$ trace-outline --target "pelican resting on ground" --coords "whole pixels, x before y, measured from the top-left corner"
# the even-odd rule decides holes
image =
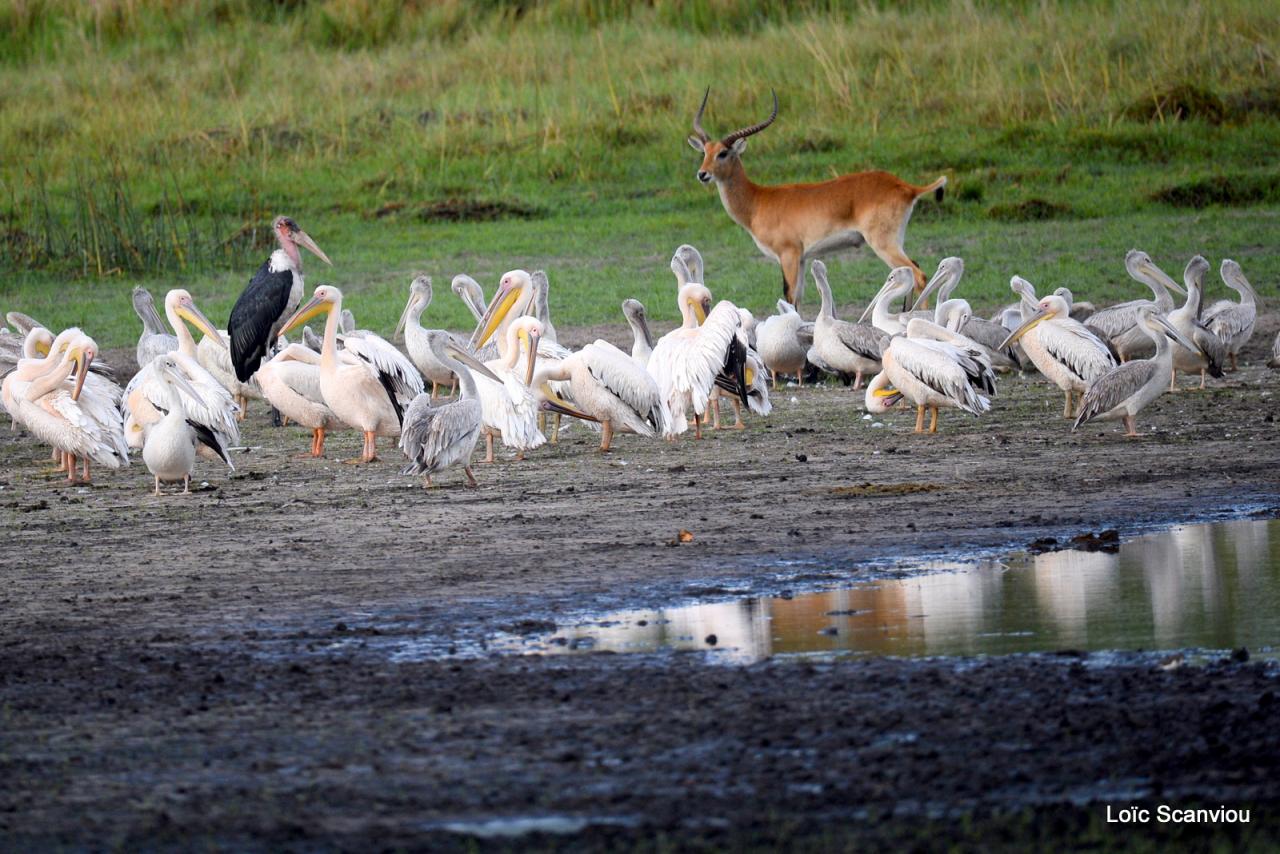
[[[302,345],[290,344],[261,366],[255,376],[267,400],[281,415],[302,426],[312,430],[312,442],[309,455],[314,458],[323,457],[326,434],[330,431],[345,429],[347,425],[326,405],[320,385],[320,354]]]
[[[654,340],[648,323],[647,312],[643,304],[634,299],[627,299],[622,302],[622,310],[634,337],[631,349],[631,357],[641,366],[646,368],[654,345]]]
[[[161,495],[161,482],[183,481],[183,494],[189,493],[189,485],[198,447],[213,448],[230,469],[235,469],[222,438],[189,417],[185,407],[187,401],[197,398],[201,392],[188,382],[185,366],[172,354],[163,354],[152,361],[156,385],[160,391],[164,413],[163,418],[148,431],[142,453],[143,460],[154,477],[154,495]]]
[[[784,299],[779,299],[776,305],[779,313],[770,316],[759,323],[756,332],[757,349],[776,390],[778,373],[796,375],[798,385],[803,386],[803,377],[809,348],[813,346],[815,323],[804,321],[797,309]]]
[[[1061,296],[1049,295],[1037,302],[1037,310],[1002,342],[1000,349],[1004,349],[1021,340],[1026,355],[1044,376],[1063,390],[1065,397],[1063,417],[1072,417],[1075,413],[1075,394],[1083,394],[1091,382],[1118,364],[1109,347],[1084,325],[1070,318],[1069,306]],[[1035,294],[1031,283],[1015,275],[1010,282],[1014,292]]]
[[[927,408],[931,414],[929,433],[936,433],[940,407],[957,408],[976,416],[990,409],[990,397],[995,391],[995,377],[983,352],[966,339],[929,321],[916,318],[909,321],[905,333],[893,336],[882,357],[883,370],[868,383],[864,398],[867,412],[881,415],[904,398],[916,405],[917,415],[914,433],[924,433],[924,415]],[[900,295],[895,287],[888,299],[895,299]]]
[[[438,397],[440,387],[448,385],[452,396],[456,383],[456,378],[448,366],[441,360],[429,342],[429,330],[423,328],[420,321],[422,313],[430,306],[433,299],[433,289],[431,276],[421,275],[412,280],[408,301],[398,323],[393,337],[398,337],[403,331],[406,350],[410,358],[426,380],[431,383],[431,399]],[[447,341],[465,352],[466,339],[446,332]]]
[[[185,324],[189,322],[215,341],[222,341],[217,331],[195,305],[189,292],[176,288],[165,296],[166,317],[176,333],[178,347],[172,354],[188,383],[178,389],[180,394],[190,387],[199,394],[183,402],[187,417],[218,438],[217,445],[203,445],[198,453],[210,459],[220,457],[217,446],[229,447],[239,443],[238,415],[240,411],[227,389],[198,362],[196,344],[191,332]],[[144,448],[146,432],[163,417],[168,392],[161,388],[149,363],[135,375],[124,390],[124,408],[126,436],[131,448]]]
[[[746,348],[736,333],[742,321],[737,307],[728,301],[721,301],[711,309],[712,293],[702,284],[690,283],[680,288],[677,295],[678,306],[682,316],[682,325],[657,340],[648,364],[648,371],[654,378],[671,415],[671,430],[665,437],[671,440],[688,429],[687,414],[692,409],[696,438],[702,439],[701,424],[718,377],[723,374],[732,380],[743,403],[748,405],[745,376]],[[671,262],[677,277],[689,275],[684,262],[676,256]]]
[[[821,296],[821,306],[813,327],[813,348],[824,363],[837,372],[855,375],[854,390],[861,390],[864,376],[881,371],[881,356],[890,336],[883,331],[861,323],[855,324],[835,318],[834,302],[824,262],[814,259],[810,269]],[[910,268],[899,268],[906,270],[908,275],[914,275]]]
[[[1222,367],[1227,359],[1227,347],[1223,340],[1213,333],[1200,319],[1203,277],[1209,268],[1209,263],[1202,256],[1196,255],[1189,262],[1184,271],[1184,282],[1187,292],[1185,304],[1167,315],[1169,322],[1182,333],[1183,339],[1192,342],[1195,346],[1191,348],[1178,344],[1174,349],[1171,375],[1170,390],[1176,390],[1177,371],[1200,372],[1200,390],[1206,389],[1206,374],[1217,378],[1223,376]]]
[[[1150,287],[1153,296],[1151,300],[1141,299],[1128,301],[1096,311],[1084,321],[1085,325],[1101,339],[1110,342],[1121,362],[1151,353],[1151,340],[1144,329],[1137,326],[1139,309],[1152,306],[1160,315],[1168,315],[1175,307],[1171,291],[1184,296],[1185,291],[1153,263],[1146,253],[1134,248],[1126,253],[1124,263],[1126,271],[1131,278]]]
[[[1137,437],[1136,415],[1167,389],[1163,378],[1172,371],[1174,353],[1170,338],[1179,346],[1192,349],[1196,346],[1152,306],[1142,306],[1138,312],[1138,324],[1154,343],[1155,355],[1148,359],[1134,359],[1112,368],[1094,380],[1081,400],[1080,409],[1072,428],[1073,432],[1086,422],[1122,419],[1128,437]]]
[[[1238,354],[1253,335],[1259,305],[1255,291],[1244,275],[1239,263],[1225,258],[1220,265],[1220,276],[1226,284],[1240,295],[1240,302],[1236,303],[1229,300],[1220,300],[1202,312],[1202,322],[1225,343],[1232,371],[1238,370]]]
[[[342,311],[342,292],[334,286],[321,286],[316,288],[311,299],[286,321],[280,331],[282,335],[322,314],[326,315],[320,363],[320,387],[324,402],[340,420],[363,434],[361,458],[349,462],[370,463],[377,460],[376,441],[378,436],[396,437],[400,434],[405,408],[424,388],[422,378],[410,362],[386,341],[374,335],[344,339],[345,348],[339,353],[337,330]]]
[[[236,378],[246,383],[275,344],[284,324],[301,302],[304,292],[300,247],[304,248],[326,263],[332,264],[316,243],[287,216],[277,216],[272,227],[280,246],[259,269],[238,298],[232,310],[227,328],[231,342],[230,352]]]
[[[176,336],[168,333],[164,324],[156,310],[153,297],[147,289],[139,286],[132,290],[132,305],[143,325],[143,330],[139,337],[136,347],[136,360],[139,369],[143,368],[158,356],[178,349],[178,340]]]
[[[406,413],[399,445],[410,462],[401,469],[402,475],[425,475],[424,487],[432,487],[432,475],[461,463],[470,487],[478,486],[471,469],[470,461],[483,427],[483,411],[473,372],[492,382],[501,384],[501,380],[485,366],[464,352],[448,333],[438,330],[426,330],[425,343],[433,352],[433,357],[456,376],[461,387],[459,399],[440,404],[435,403],[432,395],[421,393],[414,399]]]

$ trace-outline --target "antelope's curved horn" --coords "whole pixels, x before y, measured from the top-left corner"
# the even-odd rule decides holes
[[[738,140],[746,138],[759,132],[766,128],[773,123],[778,114],[779,104],[776,91],[771,89],[771,93],[773,98],[773,109],[771,115],[763,122],[737,130],[722,139],[722,144],[728,147]]]

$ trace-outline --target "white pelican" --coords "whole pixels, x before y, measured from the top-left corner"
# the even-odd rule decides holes
[[[658,340],[648,363],[649,373],[654,377],[671,414],[671,430],[666,437],[671,439],[687,430],[687,412],[691,409],[694,417],[696,438],[701,438],[701,421],[718,376],[725,374],[732,379],[742,401],[747,404],[745,372],[746,350],[737,333],[741,320],[737,307],[727,301],[721,301],[711,310],[712,293],[702,284],[692,283],[680,288],[677,297],[683,324]],[[673,268],[685,268],[680,258],[673,258]]]
[[[157,356],[178,349],[178,340],[176,336],[168,333],[155,307],[153,297],[147,289],[139,286],[132,290],[132,305],[143,325],[143,330],[139,337],[136,347],[136,359],[139,370],[144,367]]]
[[[5,329],[0,334],[0,376],[5,376],[25,360],[37,361],[48,355],[55,341],[53,334],[43,327],[35,327],[23,336]]]
[[[516,449],[518,459],[524,459],[524,452],[542,446],[547,440],[538,425],[539,403],[531,387],[537,362],[541,331],[541,324],[533,317],[521,316],[507,322],[501,350],[505,354],[484,364],[498,381],[491,380],[482,375],[477,382],[477,390],[482,406],[486,452],[483,462],[494,463],[494,439],[500,437],[504,446]],[[521,355],[526,358],[525,370],[518,373],[517,368]]]
[[[898,292],[900,275],[894,276],[893,271],[877,293],[868,304],[857,322],[864,323],[872,315],[872,324],[892,335],[904,330],[907,322],[912,319],[933,320],[933,311],[913,308],[895,313],[891,308],[892,299],[888,298],[888,291]],[[922,293],[938,294],[939,300],[945,300],[958,285],[964,270],[962,258],[951,256],[941,260],[933,276],[926,285]],[[922,305],[925,297],[921,296],[913,305]],[[874,320],[878,308],[880,321]]]
[[[279,334],[284,334],[321,314],[327,314],[320,363],[320,386],[324,402],[342,422],[362,432],[364,439],[360,463],[377,461],[376,440],[378,436],[399,436],[405,408],[424,388],[422,378],[412,364],[392,346],[379,337],[347,338],[341,354],[337,348],[337,328],[342,312],[342,292],[334,286],[320,286],[315,289],[312,299],[286,321]]]
[[[584,413],[602,424],[601,452],[609,452],[614,432],[628,432],[647,437],[671,433],[670,415],[657,384],[644,368],[626,353],[604,340],[597,340],[573,354],[538,370],[532,385],[541,390],[545,402],[543,409],[580,418]],[[549,380],[567,381],[572,394],[573,406],[569,406],[543,384]]]
[[[1166,315],[1169,322],[1182,333],[1183,339],[1194,343],[1194,348],[1189,348],[1179,343],[1174,349],[1170,390],[1176,390],[1176,376],[1178,371],[1200,373],[1200,390],[1206,388],[1206,373],[1218,378],[1223,375],[1222,367],[1227,359],[1227,345],[1200,320],[1203,278],[1210,265],[1202,256],[1196,255],[1189,262],[1184,271],[1184,282],[1187,292],[1185,304]]]
[[[235,470],[225,446],[218,436],[191,419],[185,408],[186,402],[198,398],[201,392],[188,382],[186,368],[173,353],[160,355],[150,363],[154,368],[154,382],[163,399],[161,404],[166,411],[162,419],[148,430],[142,453],[143,460],[154,477],[154,495],[161,495],[161,482],[183,481],[183,494],[189,493],[189,485],[198,447],[212,448],[230,469]]]
[[[1220,300],[1202,312],[1202,322],[1225,343],[1233,372],[1238,369],[1238,354],[1253,335],[1259,305],[1255,290],[1245,277],[1239,263],[1225,258],[1220,265],[1220,274],[1225,284],[1239,294],[1241,302],[1237,303],[1227,300]]]
[[[803,377],[809,348],[813,346],[815,324],[804,320],[795,307],[782,298],[775,303],[779,312],[758,323],[756,336],[758,352],[776,387],[778,373],[796,375],[798,385],[803,386]]]
[[[52,350],[41,366],[25,374],[30,379],[9,387],[7,396],[14,400],[14,418],[40,440],[51,445],[61,454],[68,481],[76,481],[76,459],[82,464],[81,479],[86,483],[91,482],[90,461],[114,469],[128,466],[128,448],[124,441],[123,426],[117,403],[109,395],[94,391],[87,382],[88,368],[97,351],[96,343],[78,330],[66,338],[66,348]]]
[[[432,277],[420,274],[411,282],[408,301],[392,337],[398,336],[403,332],[405,345],[408,355],[426,380],[432,384],[431,399],[437,398],[441,386],[450,385],[450,395],[453,394],[456,378],[448,366],[439,358],[429,342],[429,330],[422,328],[420,321],[421,315],[431,304],[433,297]],[[465,339],[445,332],[451,343],[465,350]]]
[[[633,339],[631,354],[633,361],[646,368],[654,346],[654,340],[648,324],[647,311],[642,303],[634,299],[627,299],[622,302],[622,311],[632,331]]]
[[[167,319],[176,332],[178,347],[172,354],[187,380],[187,386],[198,391],[198,397],[183,401],[187,417],[216,436],[221,447],[229,447],[239,442],[238,416],[239,410],[227,389],[197,361],[195,340],[185,322],[189,322],[217,342],[222,340],[217,331],[195,305],[190,294],[183,289],[174,289],[165,296],[165,308]],[[149,363],[135,375],[124,390],[124,411],[126,426],[126,436],[132,448],[144,447],[146,430],[161,420],[169,392],[160,388]],[[217,458],[216,448],[201,448],[201,456]]]
[[[62,331],[56,338],[46,328],[36,325],[23,335],[20,350],[16,355],[6,351],[4,365],[0,366],[4,381],[0,385],[0,400],[11,419],[11,428],[17,430],[20,423],[17,413],[19,395],[23,394],[30,383],[56,367],[60,356],[65,353],[72,338],[80,334],[80,329],[72,327]],[[54,462],[65,463],[63,453],[55,448],[52,457]],[[16,333],[8,333],[12,337],[16,337]]]
[[[1004,350],[1015,342],[1021,341],[1026,354],[1043,375],[1065,392],[1064,417],[1072,417],[1075,413],[1074,393],[1083,394],[1091,382],[1118,363],[1107,345],[1081,323],[1071,319],[1069,307],[1062,297],[1050,294],[1038,302],[1036,311],[1008,336],[999,349]],[[1015,292],[1034,291],[1030,283],[1015,275],[1010,282]]]
[[[1157,312],[1154,306],[1141,306],[1138,311],[1138,324],[1152,340],[1156,352],[1151,359],[1134,359],[1110,369],[1092,382],[1081,401],[1079,413],[1072,428],[1073,432],[1083,424],[1095,420],[1122,420],[1128,437],[1138,437],[1135,417],[1142,409],[1166,390],[1164,379],[1172,370],[1174,355],[1170,337],[1180,346],[1193,349],[1196,345],[1187,339],[1175,326]]]
[[[230,352],[236,378],[242,382],[247,382],[276,343],[286,319],[295,311],[304,294],[300,248],[305,248],[328,265],[332,263],[310,237],[288,216],[277,216],[271,226],[280,246],[259,269],[236,301],[228,322],[228,330],[231,341]]]
[[[313,434],[310,456],[317,459],[324,456],[325,437],[328,431],[346,429],[345,425],[325,403],[320,386],[320,354],[302,345],[290,344],[261,366],[255,376],[267,400],[281,415],[302,426],[311,429]]]
[[[555,327],[550,318],[549,303],[549,279],[544,270],[535,270],[531,275],[531,280],[534,290],[534,315],[539,321],[543,329],[544,340],[553,343],[558,343],[558,338]]]
[[[1141,299],[1125,302],[1096,311],[1084,321],[1086,326],[1104,340],[1109,341],[1122,362],[1151,352],[1151,340],[1144,329],[1137,326],[1138,311],[1144,307],[1154,307],[1159,314],[1166,315],[1174,309],[1174,302],[1170,290],[1184,296],[1186,291],[1153,263],[1146,253],[1135,248],[1126,253],[1124,262],[1126,271],[1131,278],[1149,287],[1154,295],[1152,300]]]
[[[951,296],[956,289],[963,274],[963,261],[958,257],[947,257],[939,265],[939,270],[918,296],[911,315],[932,320],[939,325],[948,326],[939,310],[944,303],[964,303],[965,308],[970,309],[967,301],[955,299]],[[969,309],[963,326],[954,330],[983,348],[996,371],[1011,371],[1020,369],[1020,365],[1013,347],[999,349],[1009,331],[1001,324],[976,317]],[[936,292],[938,302],[932,314],[922,314],[914,309],[923,303]],[[1070,292],[1065,289],[1058,289],[1065,294],[1070,303]],[[953,306],[949,311],[957,311],[959,307]]]
[[[864,399],[868,413],[882,414],[905,397],[918,408],[914,433],[924,433],[924,416],[926,408],[931,412],[929,432],[936,434],[939,408],[957,408],[977,416],[991,408],[989,396],[995,389],[994,375],[981,350],[955,342],[968,341],[933,323],[916,318],[909,321],[906,333],[893,336],[882,357],[883,370],[868,384]],[[895,299],[900,295],[895,287],[888,299]]]
[[[698,250],[690,244],[681,244],[674,253],[675,257],[680,259],[684,266],[682,270],[673,269],[677,276],[677,289],[689,283],[696,283],[705,284],[705,268],[703,258]]]
[[[881,356],[883,349],[888,343],[889,335],[880,329],[860,323],[855,324],[836,318],[834,311],[834,302],[824,262],[814,259],[810,269],[821,297],[821,306],[813,327],[813,348],[824,363],[836,372],[855,375],[854,390],[861,389],[864,376],[881,371]],[[914,275],[910,268],[899,268],[906,270],[908,275]],[[910,282],[914,288],[914,277]]]
[[[426,344],[433,352],[433,357],[453,373],[461,384],[461,392],[457,400],[436,405],[433,397],[424,392],[414,399],[407,411],[399,445],[410,462],[400,470],[403,475],[425,475],[424,487],[432,486],[432,475],[461,463],[470,487],[478,486],[469,464],[483,427],[483,408],[472,371],[500,385],[502,381],[485,366],[466,354],[447,332],[429,329],[425,334]]]

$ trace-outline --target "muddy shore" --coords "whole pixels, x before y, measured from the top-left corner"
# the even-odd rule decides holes
[[[261,405],[252,408],[234,474],[202,463],[194,495],[154,498],[142,463],[81,488],[63,486],[28,437],[0,431],[0,579],[0,847],[390,848],[470,845],[491,819],[536,818],[545,832],[505,840],[514,847],[659,844],[716,847],[945,842],[1204,841],[1267,847],[1277,834],[1280,669],[1257,660],[1164,670],[1145,659],[1096,667],[1089,656],[1024,656],[979,660],[779,661],[746,667],[707,666],[702,655],[497,657],[395,663],[373,639],[428,634],[472,640],[573,612],[715,594],[726,583],[774,592],[781,562],[801,561],[800,584],[856,579],[867,559],[1023,544],[1036,538],[1280,506],[1280,375],[1260,366],[1280,316],[1267,315],[1243,360],[1249,366],[1202,391],[1165,395],[1139,420],[1144,438],[1125,441],[1111,423],[1070,434],[1058,392],[1034,377],[1006,380],[987,418],[944,414],[939,437],[911,436],[912,413],[865,421],[860,396],[838,386],[779,390],[771,418],[674,445],[622,437],[615,453],[598,455],[595,436],[577,426],[555,447],[477,470],[480,489],[464,489],[460,473],[441,476],[434,491],[400,475],[390,446],[381,465],[346,466],[358,439],[335,434],[327,461],[293,459],[309,442],[303,430],[271,428]],[[1100,804],[1122,800],[1253,807],[1249,826],[1143,828],[1140,837],[1111,836]],[[608,330],[596,329],[561,333],[571,344]]]

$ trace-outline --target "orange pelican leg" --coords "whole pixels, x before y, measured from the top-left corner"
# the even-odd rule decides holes
[[[605,419],[602,423],[602,440],[599,448],[600,452],[609,452],[611,449],[611,442],[613,435],[613,427],[611,421]]]
[[[468,480],[468,486],[472,488],[478,487],[478,484],[470,467],[468,466],[463,468]]]
[[[930,407],[931,413],[929,433],[934,434],[937,432],[937,427],[939,408],[937,405]]]
[[[914,432],[919,434],[924,432],[924,422],[925,406],[922,404],[917,404],[917,418]]]
[[[732,400],[732,404],[735,411],[736,421],[729,429],[740,430],[745,430],[746,426],[743,420],[741,404],[736,397]]]

